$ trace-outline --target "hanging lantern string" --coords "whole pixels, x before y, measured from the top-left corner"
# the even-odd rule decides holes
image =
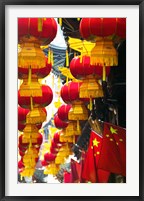
[[[32,140],[30,136],[29,147],[29,151],[32,146]]]
[[[51,61],[52,67],[54,64],[54,60],[53,51],[51,49]]]
[[[43,18],[38,18],[38,32],[42,32],[43,20]]]
[[[48,52],[48,64],[52,63],[51,62],[51,51],[49,47]]]
[[[73,144],[75,144],[75,134],[73,137]]]
[[[83,48],[80,56],[80,63],[82,63],[83,55]]]
[[[90,101],[89,106],[90,112],[92,109],[92,104],[93,106],[92,101],[92,97],[90,95]]]
[[[31,77],[32,71],[31,66],[29,66],[28,75],[28,85],[32,84],[31,83]]]
[[[62,26],[62,18],[59,18],[59,25]]]
[[[79,119],[78,121],[77,119],[77,131],[80,131]]]
[[[30,109],[33,110],[33,98],[34,97],[30,96]]]
[[[21,182],[23,180],[23,176],[21,174],[20,176]]]
[[[68,68],[69,64],[69,57],[68,50],[66,50],[66,65]]]
[[[105,81],[106,81],[106,67],[104,63],[103,68],[103,75],[102,80]]]

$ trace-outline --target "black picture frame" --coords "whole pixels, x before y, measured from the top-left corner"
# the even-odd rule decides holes
[[[144,176],[143,172],[144,168],[144,164],[143,160],[144,156],[143,139],[144,141],[143,126],[143,119],[144,109],[143,104],[144,100],[143,85],[144,85],[143,81],[144,69],[143,71],[144,57],[143,55],[144,53],[144,0],[91,0],[87,1],[79,0],[69,0],[68,3],[70,5],[138,5],[139,7],[139,40],[140,38],[139,45],[139,85],[139,106],[140,104],[139,113],[139,158],[139,196],[107,196],[109,197],[103,196],[89,196],[91,197],[85,196],[73,196],[69,197],[63,196],[30,196],[32,197],[24,196],[5,196],[5,151],[6,146],[5,145],[5,127],[6,123],[5,116],[5,106],[6,108],[5,99],[5,59],[5,6],[8,5],[67,5],[67,1],[63,0],[40,0],[42,1],[34,0],[20,0],[22,1],[16,0],[0,0],[0,200],[4,201],[11,200],[9,201],[20,200],[28,200],[26,201],[33,200],[69,200],[67,199],[75,200],[77,199],[94,200],[94,199],[99,200],[144,200]]]

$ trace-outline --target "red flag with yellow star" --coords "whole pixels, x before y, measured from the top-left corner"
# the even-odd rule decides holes
[[[101,151],[101,147],[103,139],[102,137],[93,131],[91,131],[89,145],[88,150],[86,154],[86,155],[82,172],[82,178],[86,181],[88,182],[89,181],[93,183],[107,183],[109,178],[110,172],[103,170],[97,168],[97,166],[99,159]]]
[[[75,160],[71,159],[71,182],[74,183],[78,183],[79,181],[79,176],[78,169],[78,165],[79,165]]]
[[[126,176],[126,131],[124,128],[108,123],[105,122],[104,125],[103,138],[103,142],[101,150],[101,156],[100,156],[98,164],[98,168],[109,171],[113,173],[118,174],[125,176]]]

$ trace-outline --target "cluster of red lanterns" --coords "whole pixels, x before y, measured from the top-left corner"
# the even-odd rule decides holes
[[[72,154],[71,147],[81,133],[80,121],[84,121],[88,120],[88,108],[92,110],[92,102],[93,98],[98,98],[104,96],[100,80],[106,81],[106,77],[109,75],[111,66],[118,66],[118,55],[114,45],[114,41],[115,37],[124,39],[126,36],[126,18],[82,18],[80,24],[79,30],[82,37],[87,40],[96,43],[90,54],[75,57],[71,60],[69,68],[72,75],[79,80],[66,83],[61,87],[60,93],[61,97],[65,104],[62,104],[54,117],[54,122],[55,126],[58,130],[53,136],[51,140],[49,150],[44,155],[44,157],[41,163],[45,168],[47,174],[56,174],[60,168],[60,164],[64,163],[66,158],[71,154]],[[19,154],[21,158],[18,164],[19,169],[22,176],[29,176],[33,175],[39,156],[39,150],[43,140],[43,137],[39,130],[46,119],[47,113],[45,107],[52,103],[53,95],[51,88],[46,85],[42,85],[38,80],[44,78],[50,73],[52,66],[50,59],[46,58],[40,47],[42,45],[48,44],[56,37],[57,27],[55,20],[52,18],[18,18],[18,39],[21,46],[18,55],[18,78],[22,81],[18,93],[18,128],[21,133],[18,139]],[[89,108],[85,107],[89,102]]]
[[[64,104],[59,107],[57,112],[54,117],[54,122],[55,126],[58,130],[59,131],[55,132],[51,140],[50,145],[49,152],[47,152],[44,154],[44,158],[41,162],[42,166],[45,166],[45,173],[55,175],[58,171],[60,168],[60,164],[64,163],[66,158],[68,157],[71,152],[71,146],[70,148],[71,143],[69,143],[66,139],[65,141],[61,140],[61,136],[63,132],[63,130],[67,128],[68,124],[68,113],[71,108],[71,105],[68,105]]]
[[[126,38],[126,18],[82,18],[80,22],[79,30],[82,37],[85,39],[89,41],[96,42],[94,47],[91,51],[90,56],[92,66],[93,65],[99,65],[103,66],[104,70],[103,70],[105,75],[105,67],[112,66],[117,66],[118,64],[118,55],[117,51],[114,46],[114,41],[118,41]]]
[[[21,176],[32,176],[34,173],[36,164],[38,160],[39,156],[39,150],[41,145],[43,141],[43,137],[39,130],[42,126],[42,123],[46,120],[47,114],[45,107],[49,105],[52,101],[53,97],[53,93],[50,87],[39,82],[39,79],[43,79],[45,77],[50,73],[52,66],[50,62],[46,57],[40,46],[51,42],[55,38],[57,30],[57,24],[53,18],[18,18],[18,38],[20,46],[20,50],[18,54],[18,78],[23,81],[18,91],[18,129],[21,133],[19,136],[18,141],[19,155],[22,157],[18,163],[18,167],[20,171]]]

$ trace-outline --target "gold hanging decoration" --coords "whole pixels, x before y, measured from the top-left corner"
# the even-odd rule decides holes
[[[114,46],[113,43],[112,39],[110,39],[100,38],[100,39],[96,41],[96,43],[94,47],[91,51],[90,55],[90,59],[91,65],[113,66],[117,66],[118,64],[118,55],[117,51]]]
[[[31,84],[29,84],[28,79],[23,79],[23,82],[20,86],[20,96],[24,96],[28,97],[32,96],[33,97],[42,96],[42,87],[41,87],[42,85],[40,84],[36,75],[31,75]]]
[[[29,37],[23,37],[21,40],[21,44],[20,42],[21,48],[18,53],[18,66],[22,68],[28,68],[30,65],[32,69],[39,69],[44,67],[45,65],[45,55],[41,48],[40,47],[40,42],[35,37],[31,36]]]
[[[43,123],[46,119],[46,114],[43,110],[42,108],[33,108],[33,110],[32,110],[27,114],[26,121],[27,124],[36,124]]]

